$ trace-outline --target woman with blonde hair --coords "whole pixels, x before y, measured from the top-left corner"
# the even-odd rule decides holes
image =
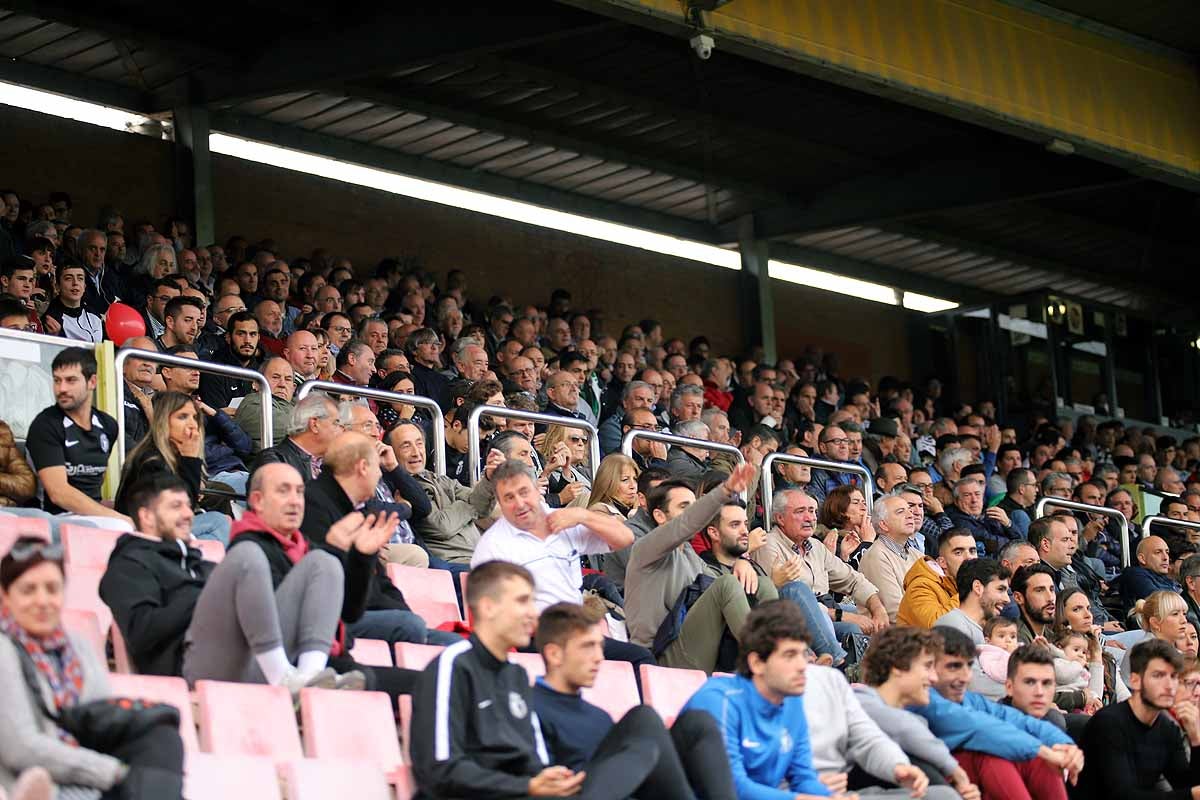
[[[557,425],[549,425],[539,452],[545,465],[545,474],[548,479],[548,490],[550,494],[558,495],[562,506],[570,506],[579,496],[585,498],[579,503],[586,503],[593,482],[583,466],[587,462],[588,444],[588,434],[583,430]]]
[[[204,458],[204,417],[191,397],[176,391],[157,392],[153,399],[153,413],[147,434],[127,456],[114,502],[115,510],[132,517],[132,509],[128,508],[129,494],[134,484],[158,473],[170,473],[187,485],[192,504],[196,508],[207,476]],[[193,534],[197,539],[214,539],[228,545],[232,520],[221,512],[197,510],[192,526]]]
[[[612,453],[602,460],[592,487],[588,509],[627,519],[637,510],[637,499],[639,470],[632,458],[619,453]]]
[[[1186,632],[1188,606],[1182,596],[1176,592],[1165,590],[1152,592],[1148,597],[1137,601],[1134,611],[1141,627],[1152,638],[1160,639],[1173,646]],[[1127,652],[1121,664],[1122,676],[1127,683],[1130,675],[1130,648]]]

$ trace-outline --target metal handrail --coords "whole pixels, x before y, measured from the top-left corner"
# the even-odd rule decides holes
[[[763,459],[761,483],[764,512],[764,526],[769,530],[772,524],[772,506],[774,490],[774,482],[773,465],[778,462],[799,464],[832,472],[841,472],[859,475],[865,481],[862,489],[867,507],[866,515],[869,519],[874,500],[874,487],[873,478],[869,470],[864,466],[784,453],[770,453]]]
[[[1051,506],[1101,515],[1116,519],[1121,527],[1122,561],[1124,567],[1129,567],[1131,563],[1129,522],[1119,510],[1106,507],[1087,504],[1075,501],[1052,497],[1044,497],[1037,501],[1034,511],[1034,519],[1039,519],[1044,515],[1044,511],[1047,506]]]
[[[521,420],[582,430],[589,432],[589,445],[593,478],[601,460],[600,447],[596,427],[585,420],[495,406],[485,405],[474,408],[468,420],[468,447],[469,477],[470,485],[474,486],[478,481],[482,472],[480,461],[481,442],[480,429],[480,420],[482,416],[488,416]]]
[[[716,452],[723,452],[733,455],[739,463],[745,463],[745,458],[739,448],[731,444],[719,443],[663,432],[632,429],[623,437],[621,445],[621,453],[632,458],[634,442],[638,439],[644,439],[682,447],[689,447]],[[744,491],[743,498],[748,500]]]
[[[1200,522],[1194,522],[1187,520],[1179,520],[1159,515],[1152,515],[1143,519],[1142,524],[1143,531],[1146,535],[1150,535],[1150,526],[1156,523],[1161,523],[1166,525],[1193,529],[1200,530]]]
[[[5,329],[0,329],[0,337],[12,338],[46,344],[56,345],[64,348],[71,347],[78,347],[90,350],[96,350],[97,343],[79,340],[73,340],[58,336],[54,336],[28,331],[20,331]]]
[[[388,402],[397,402],[427,409],[434,414],[432,427],[435,472],[441,476],[447,475],[446,460],[444,418],[442,410],[437,402],[427,397],[326,381],[310,380],[302,384],[296,392],[297,403],[313,391],[323,391],[332,393],[353,395]]]
[[[123,469],[126,455],[125,446],[125,427],[124,400],[125,380],[123,372],[123,365],[130,357],[163,365],[190,369],[249,380],[259,384],[266,397],[271,396],[271,387],[266,377],[257,371],[152,351],[136,349],[122,349],[116,356],[114,364],[116,393],[119,413],[115,414],[118,424],[118,468]],[[263,449],[273,446],[273,408],[271,402],[265,401],[261,403],[262,441]]]

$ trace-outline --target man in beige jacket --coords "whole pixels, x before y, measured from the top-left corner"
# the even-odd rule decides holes
[[[878,535],[875,541],[864,553],[859,564],[862,574],[878,588],[880,599],[890,619],[894,624],[904,593],[904,579],[909,570],[923,555],[914,538],[915,521],[905,499],[897,496],[879,498],[874,507],[872,517]]]

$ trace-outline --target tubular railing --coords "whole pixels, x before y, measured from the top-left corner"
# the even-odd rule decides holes
[[[442,409],[436,401],[426,397],[371,388],[325,381],[309,380],[300,386],[296,394],[297,403],[313,391],[322,391],[335,394],[358,396],[393,403],[401,403],[429,410],[434,415],[432,427],[435,472],[441,476],[446,476],[446,457],[444,419]]]
[[[772,522],[772,507],[775,477],[772,466],[777,463],[790,463],[809,466],[832,472],[840,472],[858,475],[863,479],[863,492],[867,507],[868,518],[874,502],[874,488],[872,475],[867,468],[856,464],[851,464],[783,453],[770,453],[763,459],[761,483],[764,512],[764,528],[770,529]]]
[[[481,417],[486,416],[521,420],[553,426],[554,425],[582,430],[588,432],[592,475],[593,479],[601,461],[600,447],[596,428],[585,420],[494,406],[484,405],[475,408],[468,420],[468,456],[470,485],[474,486],[479,480],[482,470],[480,460],[481,445],[480,424]]]
[[[153,363],[239,378],[257,383],[269,398],[272,389],[264,374],[249,369],[186,358],[181,356],[136,349],[123,349],[116,355],[114,366],[118,412],[116,416],[119,430],[117,443],[118,469],[123,469],[126,454],[125,447],[125,429],[124,400],[125,380],[122,368],[128,359],[135,358]],[[273,410],[271,401],[261,403],[262,445],[264,449],[273,446]]]
[[[1144,535],[1149,535],[1151,525],[1158,523],[1179,528],[1187,528],[1196,530],[1200,530],[1200,522],[1194,522],[1186,520],[1179,520],[1157,515],[1152,515],[1143,519],[1142,523]]]
[[[622,438],[621,451],[624,455],[632,457],[634,442],[639,439],[679,446],[706,450],[712,452],[721,452],[733,455],[739,463],[744,463],[745,459],[739,448],[731,444],[717,443],[709,441],[662,432],[633,429]]]
[[[1044,514],[1045,508],[1050,506],[1106,516],[1117,520],[1121,528],[1122,561],[1123,567],[1129,567],[1131,562],[1130,546],[1130,530],[1128,521],[1122,513],[1116,509],[1100,506],[1092,505],[1054,497],[1043,497],[1036,503],[1034,511],[1034,519],[1040,519]],[[1199,529],[1200,525],[1192,524]]]

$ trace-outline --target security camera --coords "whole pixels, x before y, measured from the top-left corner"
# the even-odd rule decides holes
[[[716,43],[713,38],[706,34],[698,34],[689,40],[690,46],[701,60],[708,60],[711,56]]]

